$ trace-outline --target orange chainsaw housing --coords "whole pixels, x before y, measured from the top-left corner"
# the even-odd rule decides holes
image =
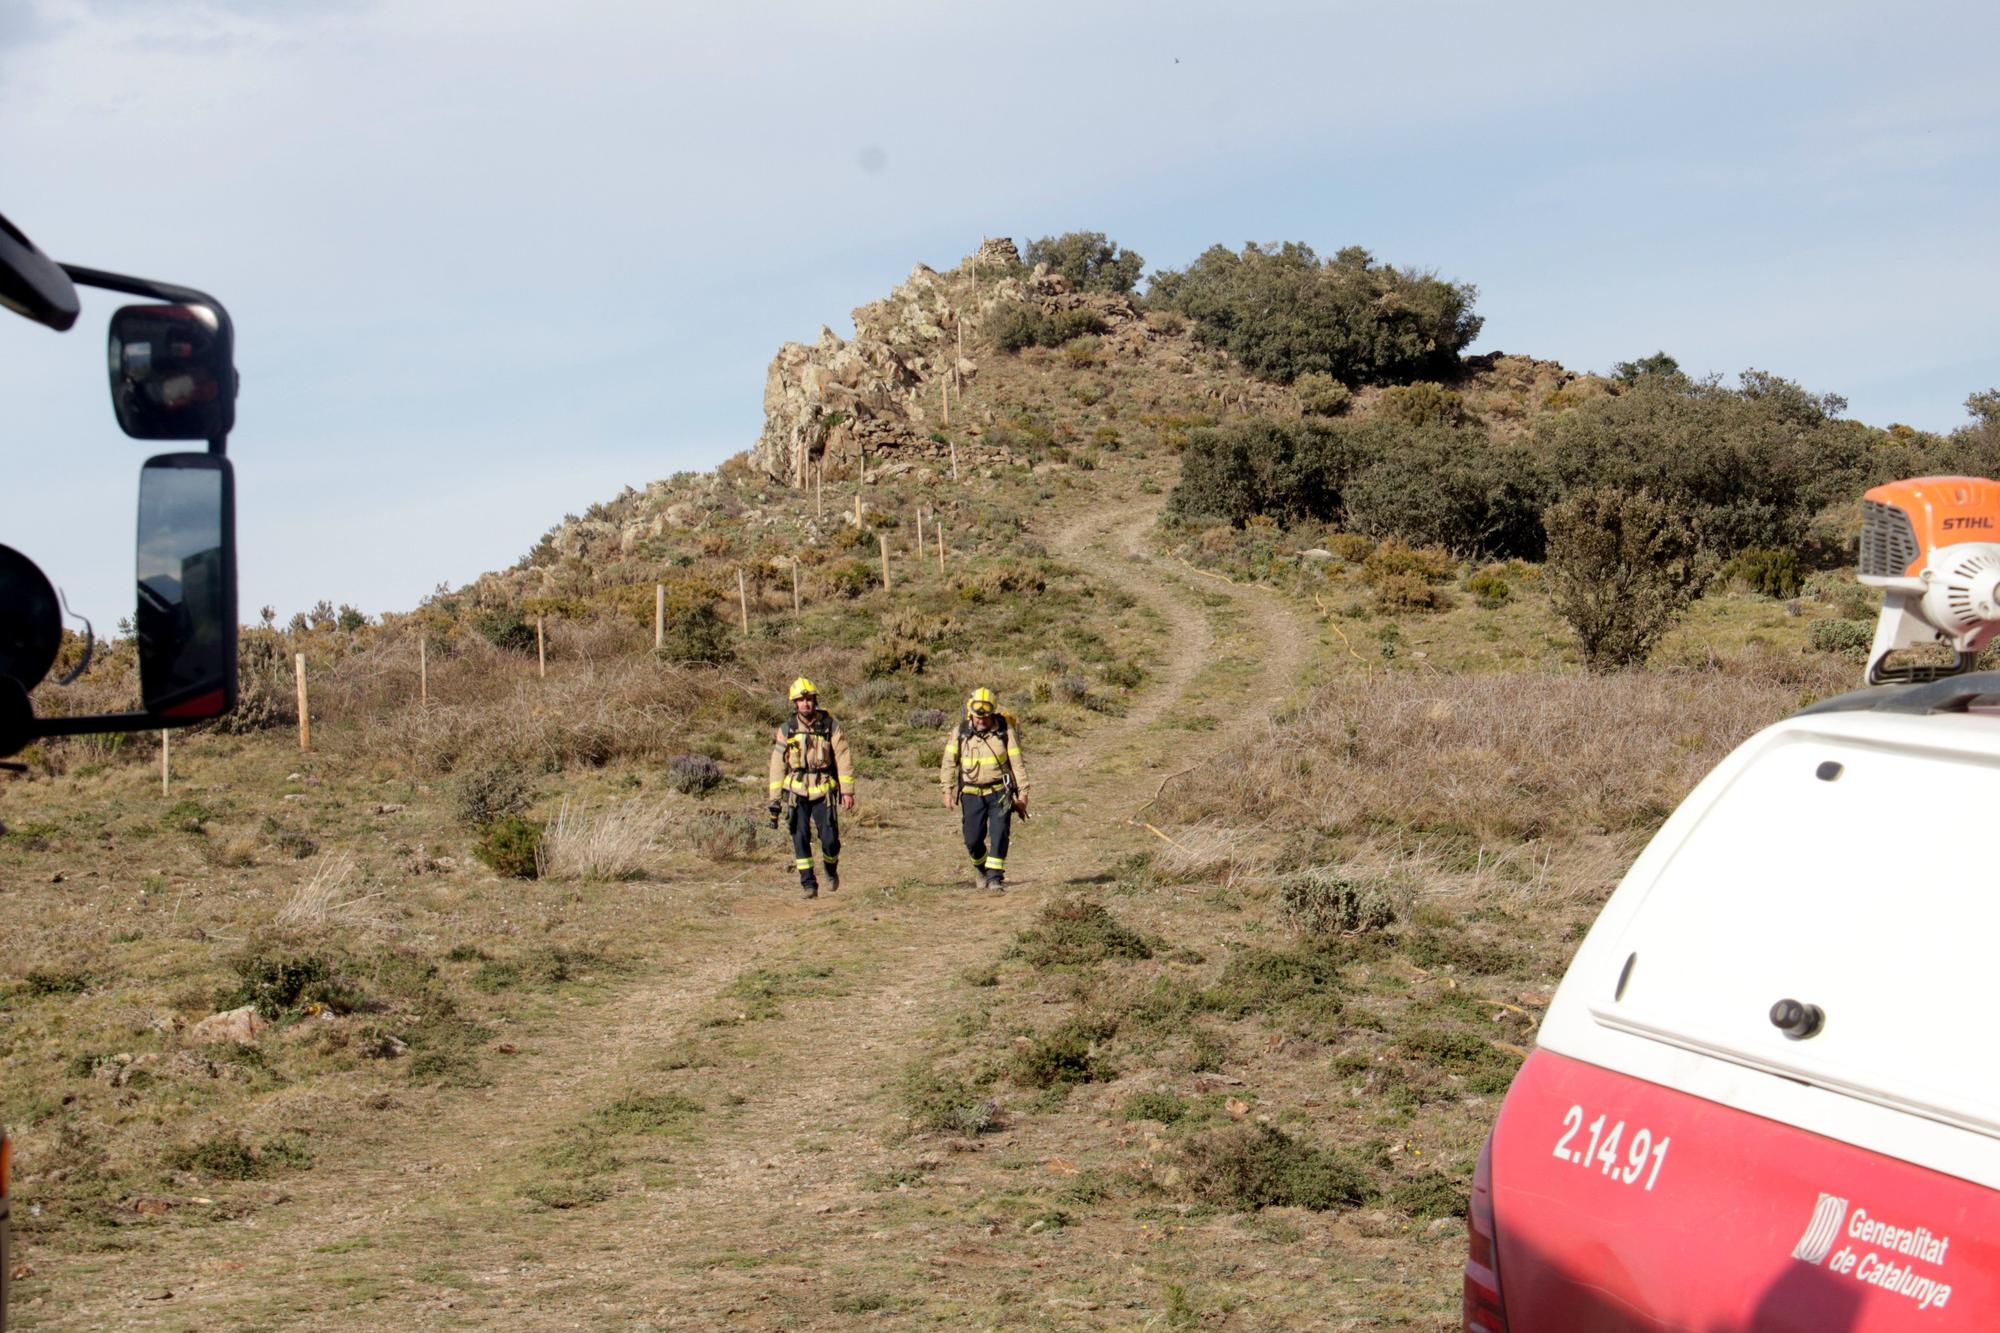
[[[1920,575],[1933,550],[1966,542],[2000,542],[2000,481],[1960,476],[1940,476],[1902,480],[1870,488],[1864,495],[1858,574],[1863,581],[1912,579]]]

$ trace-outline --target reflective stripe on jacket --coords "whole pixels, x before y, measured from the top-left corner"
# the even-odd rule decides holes
[[[825,713],[816,713],[808,727],[799,727],[796,717],[777,727],[769,763],[769,795],[774,798],[786,790],[806,799],[819,799],[838,791],[852,793],[854,780],[851,750],[837,722]]]

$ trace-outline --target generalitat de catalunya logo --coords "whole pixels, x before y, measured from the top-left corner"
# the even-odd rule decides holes
[[[1841,1233],[1848,1209],[1848,1199],[1821,1193],[1809,1223],[1792,1254],[1793,1258],[1817,1265],[1824,1261]]]

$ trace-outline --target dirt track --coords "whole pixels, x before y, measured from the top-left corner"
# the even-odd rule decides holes
[[[830,1327],[904,1319],[772,1294],[863,1263],[881,1286],[923,1281],[923,1236],[879,1233],[857,1200],[860,1180],[882,1164],[895,1115],[886,1091],[921,1051],[960,972],[992,959],[1051,892],[1111,867],[1155,836],[1128,820],[1170,775],[1213,753],[1297,683],[1309,651],[1309,626],[1265,593],[1202,577],[1146,553],[1151,506],[1119,514],[1107,533],[1102,512],[1047,536],[1052,551],[1123,587],[1168,624],[1169,656],[1127,712],[1064,749],[1029,744],[1037,808],[1015,843],[1016,889],[1001,897],[943,885],[959,869],[954,822],[926,783],[881,784],[873,793],[881,820],[850,835],[848,888],[812,904],[773,891],[742,894],[666,964],[626,980],[601,1003],[531,1022],[489,1085],[380,1115],[360,1138],[316,1143],[315,1169],[285,1182],[285,1201],[231,1224],[156,1230],[98,1271],[53,1275],[48,1300],[25,1327],[271,1328],[417,1328]],[[759,1022],[727,1067],[704,1072],[708,1090],[727,1089],[688,1141],[668,1141],[651,1176],[590,1208],[554,1211],[524,1201],[520,1190],[533,1162],[620,1095],[673,1080],[669,1051],[702,1041],[732,981],[753,969],[783,970],[828,967],[838,983]],[[1197,733],[1166,725],[1210,662],[1224,655],[1248,662],[1218,729]],[[977,1284],[976,1264],[951,1279]]]

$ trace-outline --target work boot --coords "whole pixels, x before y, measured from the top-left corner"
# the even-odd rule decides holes
[[[1001,892],[1005,891],[1004,872],[1000,871],[989,871],[986,875],[986,888],[992,892]]]
[[[818,897],[818,886],[816,882],[808,881],[801,884],[801,895],[804,900],[812,900]]]
[[[838,892],[841,883],[839,873],[835,870],[829,868],[826,872],[826,889],[828,893]]]
[[[990,885],[990,873],[983,868],[974,868],[974,888],[985,891]]]

